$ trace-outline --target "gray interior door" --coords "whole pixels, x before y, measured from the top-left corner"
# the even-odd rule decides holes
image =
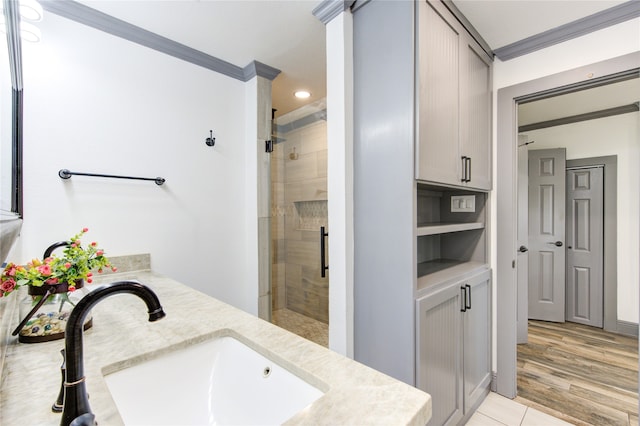
[[[603,322],[603,167],[591,167],[567,170],[566,177],[567,202],[566,206],[567,246],[567,287],[566,320],[602,328]]]
[[[528,292],[528,315],[530,319],[560,322],[565,321],[565,249],[564,245],[565,233],[565,200],[566,149],[529,150],[529,269]]]

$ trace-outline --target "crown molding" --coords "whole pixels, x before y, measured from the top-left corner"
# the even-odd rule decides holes
[[[323,0],[317,7],[313,9],[312,14],[324,24],[326,25],[328,23],[341,13],[350,8],[356,0]]]
[[[41,0],[40,2],[46,11],[132,42],[152,49],[238,80],[247,81],[257,75],[273,80],[279,73],[277,69],[255,61],[243,68],[157,34],[131,24],[77,2],[72,0]]]
[[[277,69],[265,64],[254,60],[249,64],[243,68],[244,81],[247,81],[251,79],[256,76],[264,77],[270,80],[274,79],[279,75],[281,71]]]
[[[631,0],[624,3],[596,13],[572,22],[546,31],[494,50],[494,53],[500,60],[504,61],[530,53],[575,38],[585,35],[590,33],[640,16],[640,1],[636,0]]]

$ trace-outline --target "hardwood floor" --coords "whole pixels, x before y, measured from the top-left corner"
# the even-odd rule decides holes
[[[517,401],[577,425],[638,425],[638,340],[575,323],[554,323],[539,321],[529,321],[529,343],[518,346],[518,394]]]

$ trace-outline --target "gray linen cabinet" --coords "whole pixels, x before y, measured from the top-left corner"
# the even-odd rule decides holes
[[[468,47],[473,39],[440,1],[420,2],[371,0],[353,12],[354,45],[354,356],[356,360],[433,394],[434,417],[430,424],[457,424],[467,419],[488,391],[491,374],[491,271],[488,265],[488,191],[491,187],[490,137],[491,59],[474,44],[473,54],[482,60],[468,60]],[[429,18],[445,19],[446,28],[456,27],[464,42],[457,43],[455,74],[438,72],[437,84],[459,86],[455,91],[466,95],[452,99],[444,93],[427,102],[435,82],[425,80],[425,66],[438,67],[439,58],[430,59],[421,38],[427,10],[437,13]],[[439,105],[449,113],[430,121],[426,119]],[[435,123],[446,123],[451,134],[428,130]],[[450,177],[431,172],[435,167],[446,163]],[[461,141],[473,133],[473,149],[468,152]],[[473,306],[465,312],[459,312],[464,301]],[[455,151],[448,160],[442,156],[450,151]],[[470,163],[461,157],[472,157]],[[461,205],[459,197],[467,197]]]

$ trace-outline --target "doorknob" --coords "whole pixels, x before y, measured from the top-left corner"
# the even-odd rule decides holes
[[[522,245],[521,245],[518,250],[520,253],[524,253],[528,251],[528,248],[526,246]]]
[[[547,244],[552,244],[558,247],[562,247],[563,245],[564,244],[560,241],[555,241],[557,242],[550,242]]]

